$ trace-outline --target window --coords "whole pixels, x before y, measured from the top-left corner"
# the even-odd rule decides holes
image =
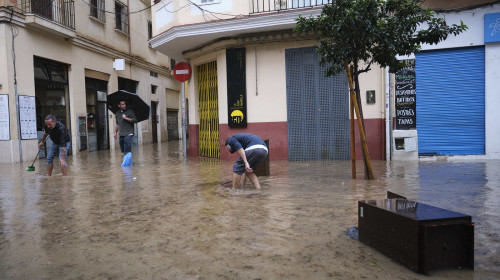
[[[150,76],[157,78],[158,77],[158,73],[153,71],[150,71]]]
[[[152,38],[153,37],[152,32],[152,22],[148,20],[148,40]]]
[[[105,22],[105,0],[90,0],[90,16],[95,18],[103,22]]]
[[[173,70],[176,64],[176,60],[171,58],[170,61],[170,69],[172,69]]]
[[[115,22],[116,24],[115,28],[125,33],[128,33],[128,15],[127,6],[117,1],[115,3],[115,17],[116,15]]]
[[[152,94],[156,94],[157,88],[157,86],[155,85],[151,85],[151,92]]]

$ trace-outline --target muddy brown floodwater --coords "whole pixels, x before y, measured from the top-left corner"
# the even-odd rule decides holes
[[[475,270],[451,269],[431,271],[432,279],[500,279],[500,173],[500,161],[465,161],[373,162],[376,180],[351,179],[350,162],[303,162],[271,161],[271,177],[260,177],[262,190],[256,191],[249,186],[235,192],[226,190],[224,183],[231,179],[232,161],[182,157],[182,141],[134,147],[134,167],[121,169],[119,150],[85,153],[68,157],[69,176],[63,178],[56,167],[52,177],[44,176],[45,162],[37,160],[35,173],[24,171],[31,163],[0,164],[0,279],[430,279],[408,269],[371,248],[345,235],[348,229],[357,225],[357,200],[385,198],[388,190],[420,202],[471,215],[475,224]],[[362,163],[358,162],[358,177],[362,177]]]

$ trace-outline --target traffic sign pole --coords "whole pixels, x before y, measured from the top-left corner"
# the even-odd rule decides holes
[[[183,149],[184,157],[186,160],[187,156],[187,152],[186,133],[186,127],[185,98],[185,83],[191,76],[191,69],[189,65],[185,62],[181,62],[177,64],[176,65],[173,70],[175,79],[181,82],[182,106],[182,127]]]
[[[186,131],[186,123],[185,104],[185,82],[182,82],[181,90],[182,94],[182,129],[183,147],[184,159],[187,159],[187,150]]]

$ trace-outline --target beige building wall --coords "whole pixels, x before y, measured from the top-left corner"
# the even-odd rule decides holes
[[[51,60],[68,65],[68,79],[69,103],[73,156],[78,155],[77,116],[87,116],[85,81],[86,76],[103,79],[108,78],[108,95],[118,89],[118,77],[139,81],[137,93],[149,106],[152,101],[158,102],[157,112],[160,117],[158,125],[158,141],[168,141],[166,120],[167,90],[180,91],[180,85],[171,74],[169,58],[150,47],[147,40],[148,30],[147,22],[151,19],[151,14],[148,10],[130,15],[130,35],[115,30],[115,19],[113,14],[107,13],[105,23],[90,16],[90,7],[83,1],[75,1],[75,22],[76,30],[64,29],[70,37],[52,32],[49,25],[48,31],[36,26],[26,26],[25,17],[20,11],[14,13],[12,23],[4,23],[0,24],[0,94],[9,94],[9,107],[10,141],[0,141],[0,150],[9,152],[0,153],[0,163],[20,161],[20,155],[14,83],[14,71],[12,49],[12,27],[16,36],[14,40],[17,88],[17,95],[35,96],[34,57]],[[38,150],[37,140],[21,140],[22,161],[32,161]],[[152,142],[152,124],[150,119],[138,124],[138,143]],[[113,137],[115,122],[114,115],[109,111],[109,137],[110,149],[115,149],[118,144]],[[138,11],[147,7],[147,4],[139,0],[130,1],[130,12]],[[119,58],[125,59],[125,69],[120,71],[113,68],[113,62]],[[0,7],[0,20],[10,16],[10,10]],[[106,11],[114,11],[114,1],[106,1]],[[151,85],[157,86],[157,94],[152,94]],[[156,77],[151,76],[151,72],[156,73]]]

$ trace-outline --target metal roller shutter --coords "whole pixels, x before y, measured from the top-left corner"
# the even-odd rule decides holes
[[[422,52],[416,55],[416,87],[417,91],[416,110],[419,155],[476,155],[485,153],[485,85],[484,46],[472,48],[432,51]]]
[[[324,77],[325,67],[319,66],[319,58],[313,47],[286,50],[287,97],[289,160],[350,160],[349,116],[347,79],[345,74],[340,74],[333,77]]]

